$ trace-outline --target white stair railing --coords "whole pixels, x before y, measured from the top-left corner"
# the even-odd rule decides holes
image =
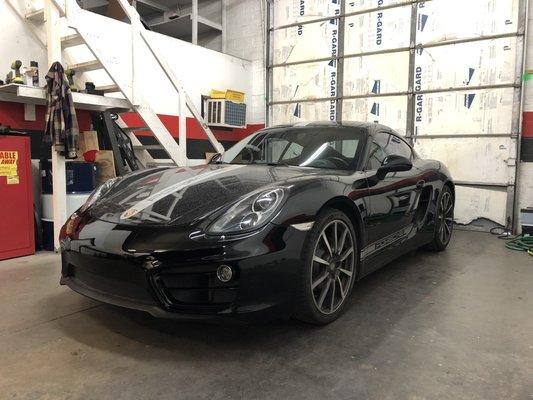
[[[143,27],[139,14],[126,0],[118,0],[131,24],[130,53],[114,54],[110,57],[108,49],[101,46],[102,36],[109,44],[116,40],[112,31],[107,32],[100,26],[91,25],[93,13],[81,9],[75,0],[48,0],[58,16],[53,23],[57,25],[59,20],[66,16],[67,24],[77,33],[59,37],[46,37],[46,45],[48,49],[53,48],[53,53],[61,52],[61,47],[66,48],[84,44],[96,59],[68,65],[72,69],[82,74],[89,71],[104,70],[112,83],[100,88],[108,92],[121,92],[136,113],[137,112],[153,135],[175,164],[179,166],[187,166],[186,145],[186,120],[189,113],[194,117],[210,142],[217,152],[224,153],[224,148],[215,137],[188,94],[160,51],[151,44],[149,38],[150,33]],[[152,79],[177,94],[179,121],[179,145],[161,121],[147,99],[138,83],[145,76],[136,76],[138,62],[145,63],[145,58],[150,58],[149,63],[158,66],[157,74]],[[41,27],[37,25],[46,20],[45,28],[49,33],[51,21],[45,19],[45,13],[40,10],[34,10],[27,12],[19,10],[11,0],[7,0],[10,7],[17,11],[17,16],[28,24],[32,32],[41,44],[45,44],[40,32]],[[131,71],[124,77],[117,63],[123,69],[131,66]],[[128,43],[117,43],[116,47],[128,46]],[[59,27],[55,25],[54,32],[60,31]],[[142,52],[143,60],[138,54]]]
[[[117,87],[131,104],[133,109],[139,114],[160,144],[178,166],[183,166],[187,165],[186,146],[186,118],[188,110],[196,120],[217,152],[224,153],[224,148],[215,137],[195,106],[180,80],[176,76],[161,53],[151,45],[137,11],[124,0],[119,0],[120,5],[131,22],[131,82],[126,81],[119,76],[123,74],[118,70],[111,59],[104,54],[98,44],[98,36],[94,35],[92,27],[87,23],[89,12],[82,10],[75,1],[69,0],[67,10],[67,18],[69,26],[75,30]],[[135,76],[138,57],[137,50],[140,43],[144,44],[164,74],[163,81],[169,81],[168,87],[172,87],[177,92],[179,101],[179,145],[174,139],[145,99],[142,92],[136,83],[136,79],[142,79]]]

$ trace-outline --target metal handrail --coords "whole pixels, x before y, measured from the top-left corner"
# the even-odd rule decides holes
[[[129,19],[133,29],[137,31],[171,83],[180,96],[180,108],[181,110],[183,100],[188,109],[197,121],[211,143],[220,154],[224,153],[224,148],[216,138],[194,105],[192,100],[186,92],[183,86],[159,51],[153,47],[151,45],[146,35],[146,29],[142,26],[139,13],[125,0],[117,0]],[[180,120],[186,118],[184,113],[180,111]],[[180,136],[180,145],[185,144],[185,136],[181,141],[181,134]]]

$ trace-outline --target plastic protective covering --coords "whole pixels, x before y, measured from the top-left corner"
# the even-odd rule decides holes
[[[406,0],[357,0],[345,2],[345,12],[350,15],[345,18],[343,80],[339,82],[338,62],[334,60],[274,67],[272,77],[273,100],[291,103],[271,105],[272,124],[317,120],[336,120],[336,101],[326,99],[337,96],[337,83],[342,89],[342,120],[375,121],[388,125],[402,133],[406,133],[409,113],[413,115],[415,148],[422,156],[444,161],[455,178],[460,181],[503,185],[514,182],[513,163],[508,160],[515,157],[516,140],[492,135],[511,135],[518,97],[512,87],[491,88],[486,86],[513,84],[519,76],[516,60],[521,44],[513,34],[518,31],[519,0],[433,0],[417,4],[416,21],[416,43],[423,45],[415,52],[413,77],[409,76],[409,49],[412,21],[412,6]],[[339,54],[339,23],[337,18],[275,30],[272,39],[273,63],[280,64],[335,57]],[[458,188],[456,221],[467,224],[481,217],[502,224],[506,224],[507,188],[471,186]],[[340,11],[340,0],[277,0],[274,4],[273,26],[277,27],[338,15]],[[408,110],[408,95],[410,77],[416,92],[414,110]],[[487,36],[491,38],[460,43],[455,42]],[[315,102],[301,102],[310,99],[323,99]],[[469,134],[481,137],[464,138]]]

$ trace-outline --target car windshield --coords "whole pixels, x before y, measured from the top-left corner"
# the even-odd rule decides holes
[[[365,133],[364,129],[353,127],[325,127],[291,128],[277,128],[260,131],[242,140],[223,154],[216,162],[232,164],[258,164],[292,166],[308,167],[328,169],[341,169],[345,170],[354,169],[360,156],[363,139]]]

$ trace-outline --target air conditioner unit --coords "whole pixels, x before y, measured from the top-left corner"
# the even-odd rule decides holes
[[[242,103],[238,103],[224,99],[206,99],[207,123],[210,126],[233,128],[244,128],[246,125],[246,104]]]

